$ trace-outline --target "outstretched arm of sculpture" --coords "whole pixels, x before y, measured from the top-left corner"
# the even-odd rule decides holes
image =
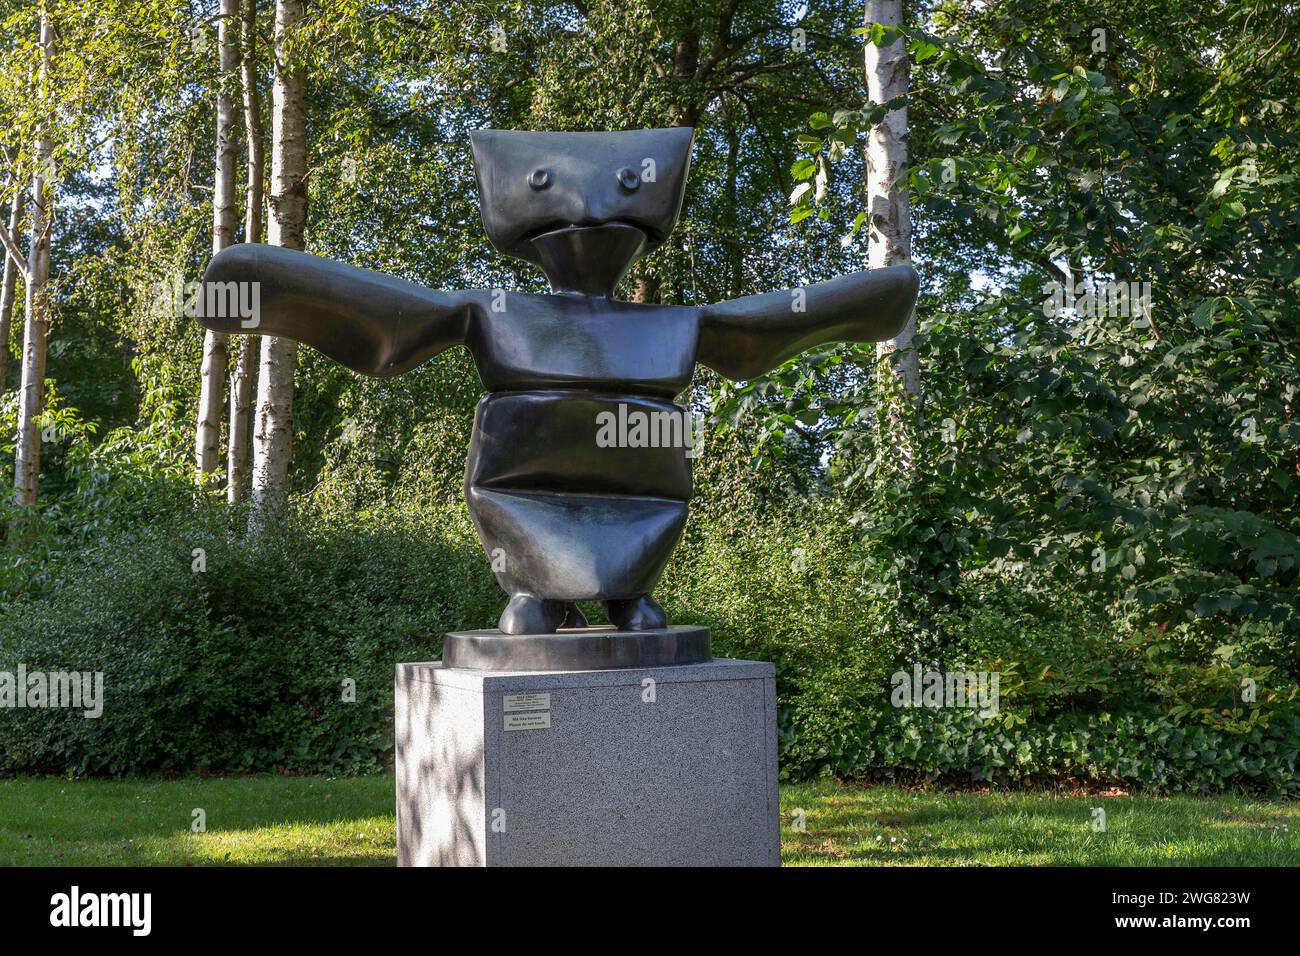
[[[214,257],[205,272],[200,321],[207,327],[220,332],[268,335],[296,339],[359,372],[384,377],[403,373],[451,346],[463,343],[474,304],[483,293],[437,291],[391,276],[280,247],[258,244],[242,244],[229,247]],[[242,311],[225,307],[240,292],[253,308]],[[257,283],[236,288],[229,283]]]
[[[810,348],[833,341],[881,341],[897,336],[913,313],[919,286],[918,275],[911,266],[901,265],[855,273],[805,287],[750,296],[703,307],[697,361],[734,380],[749,379],[777,367],[786,360]]]

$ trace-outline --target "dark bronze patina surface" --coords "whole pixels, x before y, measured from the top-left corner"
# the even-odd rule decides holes
[[[621,631],[611,627],[592,627],[560,630],[549,634],[507,635],[496,629],[447,633],[444,639],[443,664],[448,667],[487,671],[557,671],[618,669],[636,667],[668,666],[701,663],[711,660],[708,628],[675,625],[655,630]]]
[[[679,216],[689,165],[692,130],[678,128],[606,133],[478,131],[471,136],[485,231],[497,249],[541,266],[550,281],[552,294],[509,293],[502,290],[442,291],[295,251],[261,245],[235,245],[213,257],[204,282],[258,282],[260,309],[252,328],[238,317],[203,316],[209,329],[291,337],[364,374],[389,377],[409,370],[455,344],[468,346],[487,394],[478,407],[466,470],[466,499],[482,544],[509,599],[496,633],[464,632],[449,636],[447,665],[518,670],[527,662],[563,659],[569,670],[684,662],[676,654],[708,656],[707,629],[671,629],[651,593],[685,525],[691,492],[690,447],[605,446],[596,441],[601,415],[687,416],[676,403],[699,362],[734,380],[758,376],[803,351],[831,341],[880,341],[898,334],[914,310],[919,280],[909,265],[880,269],[701,307],[626,303],[611,296],[632,262],[663,243]],[[575,601],[601,601],[618,631],[555,631],[586,627]]]

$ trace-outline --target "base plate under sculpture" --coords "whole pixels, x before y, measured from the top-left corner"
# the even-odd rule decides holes
[[[779,866],[779,819],[774,667],[765,662],[718,659],[694,665],[576,672],[504,673],[445,668],[440,662],[398,664],[395,677],[395,718],[398,865]]]
[[[709,630],[705,627],[673,625],[666,628],[640,631],[616,630],[613,626],[561,629],[553,633],[506,635],[496,628],[446,633],[443,646],[443,664],[449,668],[485,671],[583,671],[694,664],[711,660]]]

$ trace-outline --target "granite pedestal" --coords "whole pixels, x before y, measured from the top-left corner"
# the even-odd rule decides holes
[[[779,829],[774,667],[769,663],[716,658],[703,664],[593,671],[499,672],[446,668],[439,662],[398,664],[395,685],[398,865],[609,865],[779,865]]]

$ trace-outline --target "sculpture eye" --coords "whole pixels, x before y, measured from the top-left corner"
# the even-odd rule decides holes
[[[537,168],[529,175],[528,180],[530,187],[535,190],[541,190],[546,188],[550,185],[551,179],[549,170],[542,168]]]
[[[639,186],[640,182],[640,178],[635,171],[627,167],[623,167],[617,171],[616,177],[620,185],[627,191],[635,191]]]

